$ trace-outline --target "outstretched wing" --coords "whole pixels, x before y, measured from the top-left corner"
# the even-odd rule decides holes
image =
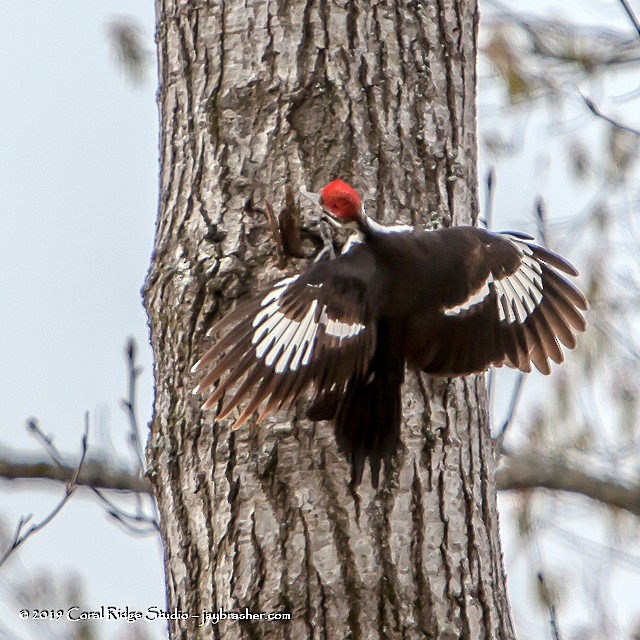
[[[585,331],[585,320],[581,312],[588,308],[584,297],[565,276],[578,276],[576,269],[558,255],[533,243],[529,236],[513,233],[493,234],[474,229],[481,242],[482,251],[468,268],[474,276],[464,281],[470,283],[470,288],[461,292],[460,299],[443,305],[438,309],[423,310],[409,319],[407,329],[408,358],[410,363],[429,373],[444,375],[462,375],[484,371],[490,366],[507,365],[528,372],[532,364],[544,374],[550,373],[549,360],[559,363],[565,359],[561,345],[569,349],[576,347],[575,333]]]
[[[376,276],[375,260],[366,246],[361,246],[333,261],[316,264],[304,274],[279,281],[267,291],[242,304],[213,327],[209,333],[216,334],[228,330],[193,367],[193,372],[206,372],[204,377],[193,393],[210,392],[203,408],[210,408],[225,398],[217,419],[223,418],[246,399],[251,398],[234,425],[239,428],[266,399],[259,421],[272,411],[289,407],[302,390],[311,385],[315,386],[317,399],[343,390],[348,380],[364,375],[375,350],[376,340],[375,320],[381,300],[379,280]]]

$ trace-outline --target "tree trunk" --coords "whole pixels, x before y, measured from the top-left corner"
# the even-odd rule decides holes
[[[475,0],[359,1],[157,0],[161,171],[160,204],[154,256],[144,291],[155,358],[156,395],[147,454],[161,517],[169,607],[194,615],[206,611],[290,612],[291,621],[239,619],[201,627],[197,617],[171,621],[172,638],[513,638],[499,539],[492,448],[488,426],[484,377],[433,380],[410,373],[406,379],[401,450],[377,492],[371,488],[368,472],[360,489],[351,490],[348,464],[336,450],[331,424],[304,421],[302,401],[295,414],[231,432],[226,421],[220,426],[190,393],[197,381],[188,371],[208,345],[205,333],[213,318],[229,309],[231,301],[264,281],[302,270],[305,260],[289,260],[285,271],[279,270],[266,218],[242,214],[247,200],[282,202],[285,186],[317,189],[336,176],[351,182],[364,196],[368,211],[384,221],[401,220],[423,225],[471,223],[477,218],[476,133],[476,57],[478,12]]]

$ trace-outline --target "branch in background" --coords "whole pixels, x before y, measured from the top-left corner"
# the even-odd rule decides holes
[[[510,31],[514,25],[522,30],[528,37],[528,42],[517,47],[519,53],[543,59],[549,59],[563,64],[577,65],[591,73],[598,69],[606,69],[615,65],[637,63],[639,59],[640,49],[637,39],[630,39],[624,32],[617,30],[608,30],[601,26],[591,27],[555,19],[545,19],[538,16],[524,14],[520,11],[513,11],[499,0],[485,0],[485,4],[494,7],[496,11],[487,15],[486,22],[493,31],[506,24]]]
[[[85,426],[81,446],[81,455],[77,466],[66,487],[65,493],[59,502],[47,516],[43,520],[36,524],[31,525],[25,532],[24,529],[33,515],[21,516],[19,520],[13,537],[8,549],[0,559],[0,568],[7,560],[30,536],[46,527],[61,511],[74,493],[77,486],[77,480],[83,467],[88,449],[88,439],[89,421],[88,413],[85,414]]]
[[[503,453],[504,442],[507,432],[513,423],[515,418],[526,380],[524,372],[518,372],[518,374],[512,395],[507,416],[494,440],[494,448],[498,460]]]
[[[140,481],[145,481],[146,467],[144,456],[144,451],[136,409],[136,397],[137,381],[142,369],[137,366],[136,358],[137,354],[137,345],[133,337],[129,337],[126,343],[125,352],[128,370],[128,398],[122,400],[123,406],[128,416],[130,426],[129,443],[133,450],[136,460],[137,466],[135,478]],[[151,530],[159,531],[159,523],[156,503],[148,481],[146,494],[138,490],[134,493],[136,501],[136,508],[135,513],[127,513],[109,501],[101,492],[94,490],[97,496],[107,507],[109,515],[121,524],[132,533],[145,533]],[[143,503],[143,496],[148,499],[148,510]],[[135,528],[142,524],[147,527]],[[151,517],[146,513],[151,510]],[[131,526],[134,522],[136,526]]]
[[[541,489],[574,493],[596,500],[609,506],[623,509],[640,517],[640,486],[624,485],[610,478],[599,478],[582,470],[567,465],[564,461],[535,454],[524,454],[507,452],[502,455],[502,465],[496,473],[498,489],[502,491],[517,491]],[[88,486],[93,490],[110,490],[132,492],[144,495],[152,495],[151,483],[145,478],[140,478],[124,470],[115,470],[98,461],[86,460],[76,479],[75,486]],[[33,479],[66,482],[73,478],[76,468],[67,465],[62,469],[56,465],[45,462],[15,463],[0,459],[0,478],[26,480]]]
[[[493,210],[496,174],[495,169],[492,165],[486,175],[485,181],[486,185],[486,192],[484,208],[484,216],[480,218],[480,223],[485,226],[488,230],[492,230],[493,220]]]
[[[127,341],[125,348],[125,355],[127,359],[128,373],[128,398],[122,400],[122,404],[129,418],[130,428],[130,432],[129,441],[136,457],[139,475],[143,476],[146,470],[144,458],[144,453],[136,411],[136,386],[137,380],[142,370],[136,365],[137,345],[134,339],[131,336]]]
[[[556,607],[554,594],[547,586],[543,571],[539,571],[537,575],[538,582],[542,597],[543,600],[547,605],[549,613],[549,623],[551,628],[552,638],[554,640],[561,640],[560,629],[557,620]]]
[[[570,466],[563,460],[545,457],[541,454],[504,453],[501,460],[503,465],[495,472],[498,489],[504,491],[518,491],[538,489],[545,489],[579,494],[600,502],[608,506],[623,509],[640,517],[640,486],[623,484],[611,478],[601,478],[580,469]]]
[[[90,487],[101,490],[132,492],[146,494],[152,494],[151,486],[147,478],[141,478],[125,470],[113,468],[97,460],[86,459],[74,485],[80,487]],[[0,477],[9,480],[39,480],[63,482],[69,482],[74,476],[77,467],[65,464],[60,465],[41,460],[36,460],[16,462],[14,456],[8,458],[0,458]]]
[[[581,96],[586,106],[593,115],[605,121],[615,128],[632,134],[640,137],[640,130],[635,129],[617,121],[614,119],[604,114],[594,102],[589,98],[585,96]]]
[[[55,445],[52,436],[46,434],[42,431],[36,418],[33,417],[27,420],[26,428],[41,444],[53,462],[60,467],[64,466],[63,458],[60,452]]]
[[[640,37],[640,22],[634,13],[632,9],[627,0],[619,0],[631,22],[634,28]]]
[[[547,248],[551,248],[549,242],[549,234],[547,222],[546,207],[544,200],[541,196],[538,196],[535,203],[535,214],[539,237],[542,245]]]
[[[134,471],[128,472],[112,468],[95,460],[85,464],[81,474],[75,477],[76,484],[88,487],[106,508],[108,515],[122,525],[129,533],[140,534],[159,531],[159,527],[156,507],[149,482],[144,478],[145,470],[143,448],[140,436],[136,410],[136,383],[141,371],[136,362],[137,348],[134,340],[129,338],[125,348],[128,367],[128,398],[121,401],[128,416],[130,428],[128,441],[134,451],[136,467]],[[65,462],[64,457],[55,445],[52,437],[44,433],[36,419],[32,417],[27,423],[28,430],[41,443],[53,464],[41,461],[18,463],[7,461],[0,458],[0,476],[9,479],[45,479],[61,481],[67,481],[74,476],[72,467]],[[136,501],[135,509],[131,511],[124,510],[104,494],[105,490],[129,491],[133,493]],[[149,500],[148,509],[143,504],[143,498]]]

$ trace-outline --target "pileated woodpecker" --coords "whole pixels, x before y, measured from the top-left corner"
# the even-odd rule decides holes
[[[333,420],[337,444],[352,462],[356,485],[361,481],[365,460],[369,458],[373,483],[376,487],[382,459],[387,461],[398,447],[401,418],[401,391],[406,365],[441,377],[466,375],[505,365],[529,372],[532,364],[545,375],[550,372],[549,360],[563,362],[561,343],[570,350],[576,346],[574,333],[585,329],[586,298],[562,275],[577,276],[577,270],[560,256],[531,242],[531,237],[515,232],[495,233],[469,226],[418,232],[407,226],[384,226],[369,218],[356,191],[341,180],[332,181],[318,194],[305,194],[315,200],[334,223],[357,227],[364,240],[333,260],[316,263],[304,273],[278,281],[267,290],[240,305],[210,329],[213,335],[228,329],[191,370],[207,373],[193,393],[207,392],[216,384],[203,406],[211,409],[233,388],[216,417],[222,419],[250,396],[249,402],[234,423],[237,429],[266,401],[258,422],[271,412],[289,407],[310,386],[316,391],[306,415],[313,420]]]

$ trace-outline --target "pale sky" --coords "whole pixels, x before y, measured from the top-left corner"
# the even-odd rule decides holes
[[[157,206],[157,111],[155,102],[154,11],[153,2],[65,0],[61,2],[4,2],[0,14],[0,76],[3,80],[0,213],[0,253],[3,265],[0,283],[0,446],[13,450],[42,451],[24,427],[25,420],[34,415],[63,451],[77,456],[86,409],[93,415],[89,452],[97,453],[111,442],[114,450],[126,454],[127,423],[119,402],[126,392],[125,362],[122,353],[126,336],[135,335],[144,372],[140,382],[139,410],[143,427],[149,419],[152,394],[151,359],[140,291],[150,259]],[[71,571],[80,575],[89,607],[105,604],[143,608],[154,605],[164,607],[164,584],[159,544],[151,537],[132,537],[108,520],[102,507],[81,491],[46,529],[25,543],[19,557],[0,571],[0,638],[7,624],[23,638],[42,637],[33,621],[18,621],[18,604],[11,601],[11,580],[34,576],[44,565],[55,576]],[[117,15],[130,15],[143,25],[151,59],[147,82],[138,89],[127,83],[112,60],[105,24]],[[0,483],[0,512],[6,533],[11,534],[20,515],[33,512],[35,522],[45,516],[62,494],[62,485],[34,493],[33,485]],[[123,633],[123,623],[112,623],[104,632],[111,638]],[[110,436],[100,432],[98,416],[107,416]],[[166,637],[162,623],[151,626],[157,638]]]
[[[85,410],[92,412],[90,451],[127,454],[126,435],[128,424],[119,403],[126,391],[124,344],[128,335],[136,337],[144,373],[139,384],[139,413],[143,427],[150,417],[152,398],[151,359],[140,291],[150,259],[157,206],[157,138],[156,79],[153,55],[154,11],[153,2],[116,0],[106,3],[72,0],[4,3],[0,12],[0,73],[3,83],[0,158],[1,271],[0,286],[0,446],[11,451],[43,452],[24,427],[27,418],[35,416],[64,453],[78,454]],[[45,566],[52,575],[77,574],[89,609],[109,604],[144,610],[150,606],[164,607],[164,583],[159,543],[152,537],[131,537],[107,519],[102,508],[86,492],[79,492],[48,527],[26,543],[17,558],[0,570],[0,638],[9,637],[8,627],[22,638],[42,637],[34,622],[18,620],[19,604],[11,600],[12,582],[34,576]],[[574,189],[568,199],[566,168],[556,163],[562,142],[555,148],[528,152],[499,166],[494,227],[532,231],[531,202],[543,191],[551,212],[560,217],[575,213],[591,194]],[[104,25],[116,15],[131,16],[143,26],[151,58],[147,81],[137,89],[127,83],[113,62]],[[63,493],[61,485],[34,492],[32,484],[0,483],[0,522],[10,536],[20,515],[33,513],[35,522],[45,516]],[[626,24],[617,1],[589,4],[571,1],[563,5],[569,16],[574,8],[587,22],[621,27]],[[545,614],[526,610],[525,587],[511,593],[529,632],[524,638],[548,638]],[[545,127],[546,110],[531,118],[515,116],[509,126],[519,128],[526,119],[526,138],[533,141]],[[616,586],[618,605],[640,592],[638,573],[629,571]],[[515,560],[509,586],[518,585],[518,554],[511,531],[505,531],[506,561]],[[490,95],[480,99],[480,127],[496,117]],[[542,11],[558,2],[509,2],[512,10],[535,6]],[[590,117],[578,111],[566,115],[580,126],[592,127]],[[103,627],[104,638],[123,635],[123,622]],[[148,625],[154,638],[166,637],[162,623]],[[594,527],[591,521],[577,511],[578,526]],[[535,395],[536,381],[527,382]]]

